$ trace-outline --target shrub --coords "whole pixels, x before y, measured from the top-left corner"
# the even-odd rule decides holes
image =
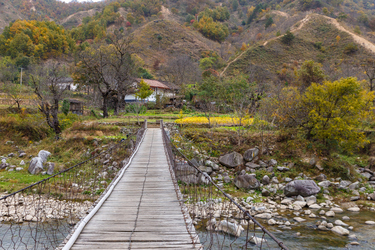
[[[70,102],[66,99],[64,99],[63,101],[62,108],[61,106],[62,112],[66,115],[68,115],[70,107]]]
[[[357,45],[353,43],[349,43],[349,45],[348,43],[344,49],[344,53],[347,54],[352,54],[356,52],[357,50],[358,52],[358,47]]]
[[[290,32],[290,31],[289,29],[283,37],[282,35],[281,41],[285,44],[290,45],[295,38],[294,34]]]

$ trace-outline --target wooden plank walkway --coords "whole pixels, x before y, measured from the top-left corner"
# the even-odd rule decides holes
[[[172,180],[164,148],[161,130],[149,128],[146,133],[144,140],[140,146],[139,150],[124,175],[103,205],[85,227],[71,249],[77,250],[88,249],[198,249],[201,245],[193,245],[191,237],[187,230]]]

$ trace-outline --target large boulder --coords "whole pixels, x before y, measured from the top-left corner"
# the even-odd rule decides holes
[[[47,159],[51,153],[45,150],[41,150],[38,154],[38,157],[41,158],[42,162],[43,163],[47,162]]]
[[[29,167],[28,169],[29,173],[34,175],[38,174],[44,170],[43,161],[40,157],[34,157],[30,162]]]
[[[242,155],[236,152],[232,152],[220,157],[219,158],[219,162],[223,165],[227,167],[234,168],[242,164],[243,164],[243,159]]]
[[[255,189],[260,187],[260,182],[256,179],[254,175],[244,174],[245,175],[240,175],[235,178],[234,183],[238,188],[251,189]]]
[[[246,150],[243,156],[243,158],[246,162],[250,162],[251,161],[256,157],[257,157],[259,153],[259,149],[257,148],[254,148]]]
[[[220,220],[218,227],[217,226],[218,231],[222,231],[231,235],[238,237],[242,234],[240,233],[245,229],[240,225],[238,225],[234,223],[232,223],[226,220],[222,220],[221,222]]]
[[[284,189],[284,194],[289,197],[291,196],[295,196],[300,195],[304,197],[305,197],[317,194],[320,190],[320,189],[313,180],[294,180],[286,185]]]

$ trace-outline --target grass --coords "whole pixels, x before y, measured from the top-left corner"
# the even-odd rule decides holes
[[[13,192],[19,190],[24,187],[30,185],[43,179],[47,177],[48,176],[42,175],[33,175],[29,174],[25,166],[25,169],[21,171],[11,171],[13,172],[4,171],[0,172],[0,191],[7,191],[8,193]]]

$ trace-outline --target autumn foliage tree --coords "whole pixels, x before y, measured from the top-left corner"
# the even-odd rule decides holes
[[[225,38],[229,35],[229,31],[227,27],[223,24],[219,22],[216,22],[210,17],[203,16],[199,21],[195,21],[193,24],[194,27],[205,36],[210,39],[220,42],[224,41]]]
[[[365,134],[359,129],[363,121],[373,116],[373,107],[374,93],[364,89],[359,81],[355,78],[349,77],[332,82],[326,81],[321,84],[313,83],[306,90],[302,95],[297,88],[289,87],[283,89],[279,95],[274,96],[271,102],[274,111],[273,115],[279,125],[293,127],[301,127],[305,132],[308,139],[320,141],[327,151],[335,145],[339,146],[348,151],[353,151],[356,147],[363,146],[366,142]]]
[[[69,53],[74,47],[74,42],[62,27],[53,22],[45,21],[34,21],[18,20],[4,28],[2,35],[0,35],[0,54],[14,58],[20,56],[18,55],[46,59],[52,57],[57,57],[63,54]]]

